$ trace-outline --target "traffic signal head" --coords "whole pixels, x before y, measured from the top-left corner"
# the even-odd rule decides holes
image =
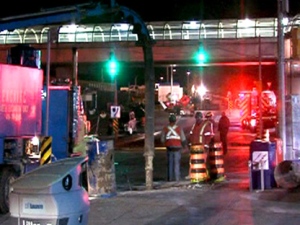
[[[197,61],[200,65],[201,64],[205,63],[208,59],[208,55],[206,51],[204,49],[202,45],[201,44],[198,50],[195,55],[195,56],[196,63]]]
[[[118,68],[119,68],[118,62],[116,58],[114,53],[112,51],[110,54],[109,62],[108,60],[107,66],[108,74],[109,72],[110,76],[114,77],[118,72]]]

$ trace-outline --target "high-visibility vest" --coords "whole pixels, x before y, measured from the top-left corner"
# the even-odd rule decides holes
[[[165,146],[169,147],[173,146],[174,147],[181,147],[181,141],[180,132],[181,132],[180,128],[176,125],[172,126],[174,127],[169,126],[165,127],[165,132],[166,134],[165,139],[166,137]]]
[[[205,144],[205,139],[204,141],[205,136],[209,136],[213,135],[213,125],[211,121],[205,120],[204,122],[203,120],[199,126],[193,125],[190,135],[190,137],[192,144]],[[209,128],[209,132],[208,133],[207,128]]]

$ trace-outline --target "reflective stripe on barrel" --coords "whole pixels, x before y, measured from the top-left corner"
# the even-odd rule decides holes
[[[206,159],[205,161],[206,156],[205,152],[204,147],[203,145],[193,145],[192,147],[191,145],[190,164],[190,175],[191,183],[197,183],[205,181],[209,178],[208,177],[206,165]]]
[[[215,180],[216,179],[223,177],[224,177],[224,171],[225,173],[224,165],[223,152],[221,143],[217,143],[212,147],[214,148],[210,148],[209,155],[209,172],[210,178]]]

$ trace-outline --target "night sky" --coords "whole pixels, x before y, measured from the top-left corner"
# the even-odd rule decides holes
[[[116,0],[115,2],[120,5],[125,6],[135,11],[145,22],[160,21],[176,21],[193,20],[228,19],[261,18],[277,17],[277,0],[183,0],[161,1],[154,0],[150,1],[134,0]],[[54,7],[58,7],[90,2],[92,1],[74,0],[64,0],[62,4],[56,1],[43,0],[45,1],[28,0],[26,1],[5,1],[5,7],[0,8],[2,18],[30,13],[36,13],[43,9]],[[218,80],[223,79],[223,87],[228,90],[234,85],[238,84],[243,88],[242,86],[251,84],[257,75],[257,68],[248,68],[244,70],[243,68],[227,68],[220,71],[207,71],[209,74],[206,81],[212,85],[218,84]],[[135,68],[127,68],[126,71],[130,71],[131,77],[127,76],[120,77],[120,84],[127,86],[137,81],[139,85],[144,83],[143,70]],[[290,11],[287,16],[292,17],[300,13],[300,0],[289,0]],[[263,75],[268,81],[273,80],[276,73],[276,68],[268,68],[263,70]],[[184,86],[186,82],[186,67],[182,71],[177,71],[178,80],[180,77]],[[165,73],[165,71],[155,71],[157,80],[159,81],[159,77]],[[227,74],[231,74],[230,78],[225,76],[220,73],[228,69]],[[101,4],[110,4],[111,0],[103,0]],[[89,74],[82,74],[87,78],[95,79]],[[241,75],[243,75],[245,82],[241,82]],[[235,76],[237,82],[232,82]],[[274,81],[273,85],[276,86]],[[252,79],[247,79],[251,77]]]
[[[153,21],[187,20],[230,19],[242,18],[249,17],[247,18],[277,17],[277,0],[183,0],[161,1],[154,0],[150,1],[122,0],[115,0],[115,3],[130,8],[140,15],[144,21],[148,22]],[[83,3],[91,2],[93,1],[75,0],[66,0],[59,2],[46,0],[42,1],[30,0],[25,1],[6,1],[5,6],[1,7],[1,18],[29,13],[34,13],[38,12],[42,9],[61,6],[72,5]],[[300,0],[289,0],[290,10],[289,16],[293,16],[300,13]],[[103,4],[110,4],[111,0],[99,1]]]

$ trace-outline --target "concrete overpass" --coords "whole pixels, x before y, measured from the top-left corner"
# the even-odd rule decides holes
[[[277,60],[277,18],[262,18],[258,19],[236,20],[187,21],[151,22],[146,23],[151,37],[155,42],[153,48],[154,64],[194,64],[193,55],[197,50],[201,43],[210,56],[210,61],[208,65],[216,65],[220,63],[245,62],[253,63],[258,61],[259,57],[259,40],[260,38],[261,57],[262,61],[273,62]],[[45,63],[47,59],[47,48],[48,32],[50,32],[51,44],[51,63],[56,64],[67,64],[72,62],[72,48],[78,49],[78,63],[86,63],[103,62],[107,60],[111,48],[115,49],[118,60],[129,63],[138,63],[143,62],[143,56],[142,49],[136,46],[137,36],[131,33],[133,27],[128,24],[84,24],[82,25],[73,25],[38,27],[32,27],[10,31],[5,31],[0,33],[0,62],[6,62],[9,49],[17,44],[29,44],[33,47],[42,51],[42,63]],[[291,29],[287,25],[286,30]]]
[[[90,63],[103,62],[108,59],[111,48],[115,48],[115,53],[119,61],[122,61],[128,63],[143,63],[143,53],[141,48],[135,45],[135,42],[117,42],[113,43],[66,43],[52,44],[51,49],[51,63],[58,64],[67,64],[72,63],[72,49],[75,48],[78,50],[78,63]],[[241,62],[252,64],[258,62],[259,58],[259,43],[258,38],[249,38],[247,39],[227,39],[203,40],[202,43],[209,54],[210,61],[205,65],[224,65],[232,63]],[[195,64],[193,57],[199,45],[199,41],[191,40],[164,40],[162,41],[158,40],[153,47],[153,55],[155,64],[159,65],[176,64],[188,65]],[[268,63],[277,61],[277,41],[275,37],[271,38],[261,38],[262,59]],[[47,57],[47,46],[46,42],[41,44],[29,44],[33,47],[42,51],[42,63],[46,63]],[[0,45],[0,62],[5,63],[7,60],[8,50],[15,45]]]
[[[209,61],[202,66],[246,66],[271,65],[276,66],[278,56],[277,43],[277,18],[260,18],[256,19],[232,20],[188,21],[178,21],[146,22],[151,37],[155,42],[153,50],[154,67],[168,67],[172,65],[190,67],[199,66],[193,58],[201,43],[209,55]],[[0,63],[6,63],[9,56],[9,49],[18,44],[27,44],[41,51],[41,62],[45,67],[47,60],[48,37],[50,37],[51,49],[50,59],[52,70],[56,70],[56,74],[71,74],[75,48],[78,54],[78,64],[99,64],[106,62],[113,47],[118,60],[130,66],[143,66],[144,58],[142,48],[136,45],[137,37],[132,31],[133,27],[129,24],[120,23],[116,24],[104,23],[106,24],[89,24],[39,26],[0,32]],[[285,33],[289,35],[294,27],[299,27],[299,17],[291,18],[284,28]],[[286,40],[286,58],[289,59],[293,56],[291,39]],[[298,56],[293,58],[291,65],[298,64]],[[300,72],[296,69],[291,69],[294,75]],[[296,53],[300,48],[300,44],[296,44]],[[83,71],[78,70],[79,74]]]

